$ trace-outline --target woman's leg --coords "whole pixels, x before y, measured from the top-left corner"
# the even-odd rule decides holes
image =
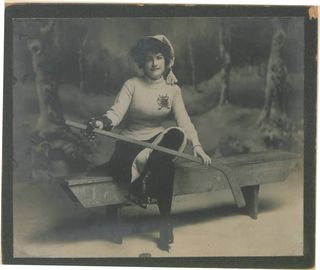
[[[174,181],[174,164],[173,162],[174,156],[157,151],[151,152],[151,154],[146,165],[146,169],[151,172],[150,176],[147,183],[147,191],[148,195],[157,199],[158,206],[160,214],[160,239],[158,244],[161,249],[168,250],[169,246],[167,245],[173,242],[173,233],[170,220]],[[184,134],[178,129],[172,129],[165,134],[159,145],[175,150],[178,150],[183,142],[184,138]]]
[[[174,177],[174,164],[173,162],[174,156],[161,152],[157,151],[153,151],[150,155],[146,165],[146,170],[151,172],[150,180],[148,182],[148,192],[152,195],[156,197],[158,201],[160,214],[166,216],[170,215],[173,191]],[[174,150],[178,150],[183,142],[184,138],[184,134],[178,129],[170,129],[164,136],[159,145]]]
[[[151,173],[147,183],[147,192],[150,197],[156,197],[160,214],[163,218],[169,218],[171,211],[172,197],[173,193],[174,175],[174,165],[171,156],[166,156],[158,152],[151,155],[148,162],[148,169]]]
[[[174,165],[171,157],[155,154],[150,158],[149,168],[151,172],[150,179],[147,183],[147,192],[149,196],[156,198],[160,214],[159,234],[160,234],[158,245],[160,249],[168,251],[169,249],[169,244],[173,243],[174,238],[173,234],[173,230],[170,217],[171,215],[171,210],[173,190],[174,178]]]

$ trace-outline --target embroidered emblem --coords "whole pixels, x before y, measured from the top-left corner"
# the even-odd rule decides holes
[[[158,100],[157,98],[157,102],[160,107],[159,106],[158,110],[162,110],[160,109],[165,108],[170,109],[169,102],[169,97],[166,93],[166,95],[159,95]]]

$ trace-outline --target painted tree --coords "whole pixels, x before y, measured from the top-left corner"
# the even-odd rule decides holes
[[[295,129],[292,121],[288,119],[285,111],[284,104],[285,100],[283,99],[284,95],[287,91],[288,84],[287,81],[287,68],[284,61],[283,52],[284,44],[286,39],[286,35],[283,24],[276,20],[274,27],[269,58],[267,67],[265,91],[265,103],[259,118],[257,124],[264,136],[265,143],[268,147],[277,148],[282,148],[291,149],[293,144],[295,133]]]
[[[86,31],[86,35],[85,33],[83,40],[82,40],[79,45],[78,56],[79,71],[80,79],[80,88],[84,93],[88,88],[87,69],[87,63],[85,55],[85,49],[88,42],[89,36],[89,31]]]
[[[188,46],[188,52],[190,64],[191,69],[191,73],[192,85],[194,91],[197,91],[197,87],[196,74],[196,69],[194,59],[193,46],[192,42],[193,43],[191,35],[189,33],[188,38],[187,44]]]
[[[284,113],[283,107],[282,94],[286,87],[287,81],[287,69],[283,59],[282,52],[283,46],[285,41],[286,35],[282,27],[274,30],[274,33],[272,38],[270,54],[268,62],[267,69],[265,91],[265,101],[264,106],[258,121],[259,124],[262,124],[273,116],[278,116]]]
[[[108,65],[110,61],[110,57],[109,53],[107,49],[102,47],[100,37],[96,33],[92,33],[92,30],[86,29],[82,39],[79,43],[78,54],[78,58],[80,81],[80,89],[84,92],[93,92],[97,93],[101,92],[108,87],[110,77],[108,73]]]
[[[231,25],[227,24],[226,23],[223,19],[221,19],[219,31],[219,49],[220,57],[222,64],[221,70],[220,73],[221,89],[220,93],[219,106],[227,105],[229,103],[230,99],[229,89],[230,81],[230,75],[231,67],[232,67],[230,50],[231,44],[231,37],[232,29]]]
[[[195,34],[196,32],[196,24],[194,19],[193,18],[189,18],[186,25],[189,30],[186,36],[187,53],[189,61],[190,66],[191,78],[191,83],[193,91],[197,91],[198,92],[197,84],[196,69],[195,59],[194,48],[194,43],[196,40]]]
[[[27,44],[31,55],[33,71],[35,76],[35,86],[37,94],[39,107],[39,116],[33,134],[32,143],[33,141],[32,152],[33,169],[32,174],[34,180],[48,180],[52,179],[56,176],[61,176],[69,173],[88,164],[91,152],[87,142],[78,135],[74,133],[66,126],[58,93],[58,87],[61,62],[61,52],[63,48],[61,40],[60,29],[60,21],[50,20],[26,20],[24,26],[27,38]]]

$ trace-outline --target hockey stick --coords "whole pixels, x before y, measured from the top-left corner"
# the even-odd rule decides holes
[[[98,129],[94,129],[93,132],[100,135],[109,137],[110,138],[123,141],[130,143],[136,144],[144,147],[149,148],[169,154],[178,157],[191,161],[202,164],[202,159],[185,153],[181,153],[177,151],[166,148],[158,145],[145,142],[126,137],[122,135],[111,132]],[[232,169],[222,164],[215,160],[214,159],[210,166],[216,169],[225,175],[229,184],[231,190],[235,201],[238,207],[244,207],[246,204],[240,187],[236,180],[235,174]],[[77,122],[66,120],[66,125],[70,127],[76,128],[82,130],[86,130],[86,125]]]

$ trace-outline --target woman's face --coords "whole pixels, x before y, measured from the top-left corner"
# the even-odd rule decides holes
[[[148,77],[153,80],[156,80],[161,78],[165,70],[165,59],[162,53],[156,53],[148,52],[145,59],[144,70],[145,75]]]

